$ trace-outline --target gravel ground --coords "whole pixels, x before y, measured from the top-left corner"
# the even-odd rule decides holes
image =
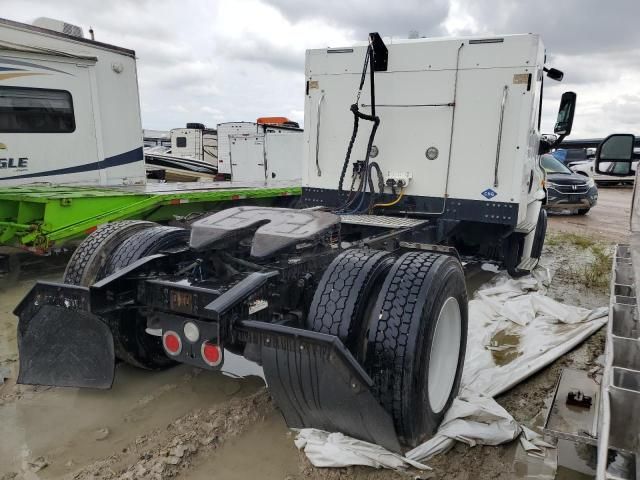
[[[256,377],[240,379],[183,366],[152,375],[120,364],[114,389],[100,392],[72,389],[56,389],[15,385],[17,358],[15,334],[16,320],[10,313],[17,302],[28,290],[38,275],[36,271],[22,277],[20,282],[0,293],[0,371],[8,372],[6,382],[0,386],[0,479],[67,478],[124,478],[187,478],[344,479],[374,478],[379,479],[434,478],[463,479],[511,479],[519,476],[516,443],[497,447],[469,447],[459,444],[449,452],[429,461],[434,470],[429,473],[376,471],[368,468],[316,469],[294,448],[292,436],[274,407],[260,379]],[[543,264],[554,274],[548,294],[560,301],[589,308],[606,305],[608,301],[607,278],[598,286],[586,287],[578,271],[590,268],[595,258],[590,246],[578,245],[571,237],[553,232],[565,231],[566,219],[553,216],[550,223],[551,241],[545,248]],[[546,410],[546,403],[563,367],[586,368],[603,352],[604,334],[602,329],[576,349],[497,399],[519,422],[534,425]],[[586,235],[596,238],[606,251],[611,248],[606,235],[590,234],[587,226]],[[47,276],[50,281],[60,277],[60,270]],[[590,222],[595,209],[585,219]],[[583,478],[569,475],[563,478]]]

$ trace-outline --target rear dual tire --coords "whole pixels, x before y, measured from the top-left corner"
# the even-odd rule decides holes
[[[458,391],[466,347],[467,325],[467,300],[464,276],[460,263],[453,257],[427,252],[409,252],[397,259],[387,252],[353,249],[340,254],[325,271],[316,290],[307,321],[308,329],[338,336],[374,380],[374,392],[382,405],[392,416],[399,438],[404,444],[415,446],[434,433]]]
[[[158,225],[152,222],[132,220],[115,222],[102,225],[89,235],[81,242],[72,255],[66,267],[62,282],[73,285],[88,286],[105,277],[105,268],[113,251],[118,248],[124,240],[140,231]]]
[[[164,350],[161,337],[153,336],[146,333],[147,319],[136,310],[123,310],[113,315],[109,315],[105,318],[113,333],[116,357],[131,365],[148,370],[159,370],[175,365],[175,361],[167,356]],[[184,247],[188,244],[190,231],[182,228],[163,226],[155,226],[137,232],[126,239],[113,251],[105,268],[105,274],[109,275],[122,269],[147,256],[155,254],[165,250]]]
[[[144,257],[168,249],[186,246],[189,234],[188,230],[172,227],[160,226],[152,222],[140,221],[123,221],[103,225],[85,239],[78,247],[72,256],[65,271],[63,281],[68,284],[88,286]],[[175,364],[164,352],[160,338],[146,334],[146,318],[134,310],[124,310],[114,314],[105,315],[102,319],[110,328],[113,337],[116,357],[136,367],[152,370],[164,369]]]
[[[373,378],[376,393],[384,408],[392,414],[398,435],[403,443],[413,447],[434,434],[459,390],[466,348],[468,314],[465,278],[459,261],[453,257],[428,252],[409,252],[399,258],[386,277],[370,316],[365,368]]]

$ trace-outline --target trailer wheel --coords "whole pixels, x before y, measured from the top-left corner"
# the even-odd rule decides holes
[[[434,433],[458,392],[464,363],[467,335],[467,295],[463,270],[458,260],[449,256],[426,252],[408,252],[397,260],[386,277],[369,318],[369,328],[365,367],[374,382],[374,390],[384,408],[391,413],[400,439],[405,444],[415,446]]]
[[[538,219],[535,232],[531,255],[532,258],[539,258],[541,257],[545,239],[546,235],[547,225],[547,213],[545,209],[541,208]]]
[[[315,291],[307,319],[307,328],[313,331],[338,336],[345,345],[357,358],[362,357],[362,353],[365,312],[372,307],[385,275],[391,267],[395,259],[389,252],[366,249],[349,249],[336,257],[324,272]]]
[[[128,237],[138,231],[158,225],[152,222],[130,220],[132,221],[122,221],[105,224],[101,226],[83,240],[73,253],[66,267],[63,278],[64,283],[75,285],[89,286],[104,277],[104,270],[111,253]]]
[[[166,368],[176,363],[165,354],[160,337],[152,336],[146,333],[146,317],[133,310],[125,310],[116,315],[109,315],[105,317],[111,329],[113,335],[116,357],[134,366],[151,370],[156,370]],[[189,238],[189,230],[175,227],[157,226],[137,232],[123,241],[114,251],[105,268],[105,274],[109,275],[125,267],[142,258],[168,249],[187,246]]]

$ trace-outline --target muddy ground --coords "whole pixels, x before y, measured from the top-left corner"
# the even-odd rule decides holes
[[[272,403],[260,377],[234,378],[228,374],[212,373],[183,365],[161,373],[144,372],[123,364],[118,365],[114,387],[110,392],[21,386],[15,384],[17,369],[16,320],[10,312],[38,277],[56,281],[62,274],[61,264],[48,273],[38,266],[24,273],[16,284],[0,292],[0,370],[8,378],[0,387],[0,479],[106,478],[273,479],[349,479],[364,478],[395,479],[404,478],[497,479],[524,478],[528,467],[516,461],[516,443],[498,447],[470,447],[459,445],[449,452],[429,461],[434,471],[399,473],[362,468],[316,469],[294,447],[292,435]],[[610,243],[625,235],[627,222],[619,213],[626,207],[631,191],[625,190],[609,195],[601,193],[601,204],[585,217],[552,216],[550,220],[550,242],[546,245],[543,264],[554,274],[549,295],[566,303],[590,308],[606,305],[608,301],[608,270],[588,276],[600,257],[610,251]],[[521,423],[536,424],[547,409],[545,405],[563,367],[590,368],[603,349],[604,333],[602,329],[579,347],[498,399],[501,404]],[[236,357],[228,369],[240,376],[255,373],[252,365]],[[484,273],[470,280],[470,291],[491,277]],[[561,468],[558,478],[590,478]],[[604,217],[609,218],[606,226],[599,220]],[[613,215],[621,221],[610,222]],[[563,233],[576,231],[580,236]]]

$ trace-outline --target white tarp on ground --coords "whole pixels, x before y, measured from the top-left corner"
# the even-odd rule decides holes
[[[307,428],[299,431],[294,444],[303,451],[315,467],[342,467],[358,465],[399,470],[410,466],[423,470],[429,469],[429,467],[418,462],[413,461],[391,452],[380,446],[351,438],[340,433],[330,433],[317,429]]]
[[[534,276],[512,279],[501,273],[488,285],[480,288],[469,304],[469,331],[461,394],[449,410],[437,434],[430,440],[408,452],[405,459],[369,443],[341,436],[339,442],[348,442],[349,448],[336,448],[335,435],[313,429],[304,429],[299,432],[297,444],[315,466],[335,467],[358,464],[398,469],[410,466],[416,461],[423,461],[452,447],[457,439],[471,445],[479,444],[494,445],[514,440],[524,431],[521,442],[528,451],[541,454],[543,449],[550,447],[536,433],[519,424],[491,398],[508,390],[563,355],[582,342],[607,322],[607,307],[591,310],[560,303],[545,295],[548,272],[539,269]]]

